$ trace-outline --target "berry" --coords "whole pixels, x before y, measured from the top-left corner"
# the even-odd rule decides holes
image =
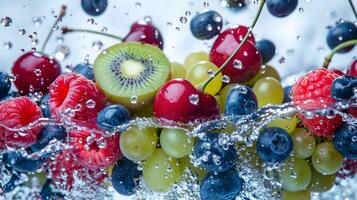
[[[253,91],[249,87],[241,85],[231,88],[226,98],[225,109],[225,115],[247,115],[252,113],[257,110],[258,106],[258,103],[255,95]]]
[[[63,113],[68,112],[68,109],[76,110],[73,118],[80,121],[85,122],[94,122],[98,112],[104,108],[106,103],[104,95],[95,84],[95,83],[91,81],[80,75],[71,73],[59,76],[50,86],[50,98],[49,103],[52,116],[57,118],[61,118]]]
[[[78,64],[74,67],[73,72],[80,74],[90,80],[93,81],[95,80],[94,75],[93,69],[93,65],[92,65],[88,63],[81,63],[79,64]]]
[[[284,130],[280,128],[274,127],[270,127],[272,128],[267,128],[262,131],[259,136],[257,140],[256,150],[258,155],[264,163],[273,163],[282,162],[288,158],[293,149],[293,142],[291,136]]]
[[[4,98],[4,97],[8,95],[9,92],[11,87],[11,83],[9,77],[9,75],[5,72],[0,72],[0,100]]]
[[[159,47],[162,51],[164,45],[162,36],[159,30],[151,21],[145,20],[140,20],[132,25],[130,31],[125,37],[123,41],[127,42],[131,41],[136,42],[140,42],[148,44]]]
[[[197,120],[206,120],[216,118],[219,116],[219,108],[217,102],[213,96],[203,93],[195,88],[191,83],[186,80],[182,79],[174,79],[165,83],[159,90],[156,95],[154,102],[154,116],[157,118],[161,118],[185,123],[190,122]]]
[[[356,159],[357,157],[357,127],[352,125],[345,124],[339,128],[334,134],[333,143],[337,151],[342,154],[344,158],[352,159]]]
[[[227,171],[218,173],[212,173],[208,174],[202,182],[200,187],[200,191],[201,199],[204,200],[210,200],[217,199],[215,200],[235,199],[235,197],[239,195],[239,194],[243,188],[244,180],[237,175],[239,174],[232,169]]]
[[[11,91],[8,95],[3,98],[2,101],[8,100],[14,98],[22,96],[17,92],[15,91]]]
[[[344,22],[339,23],[330,29],[327,36],[327,42],[328,46],[332,49],[344,42],[357,39],[357,28],[355,24],[351,22],[347,21],[342,21]],[[341,53],[345,53],[350,51],[355,46],[349,46],[337,52]]]
[[[332,83],[339,75],[333,72],[323,68],[316,69],[318,70],[310,72],[303,76],[299,78],[293,86],[291,94],[293,102],[297,105],[305,109],[313,108],[314,109],[323,108],[326,104],[328,105],[336,101],[331,97],[331,89]],[[332,134],[341,124],[342,120],[340,116],[336,116],[333,118],[328,118],[324,116],[317,116],[312,118],[308,118],[298,113],[298,115],[304,126],[311,132],[319,136],[328,136]]]
[[[15,78],[14,83],[21,94],[26,95],[33,92],[42,92],[42,94],[46,94],[48,90],[49,85],[61,74],[61,67],[59,63],[54,59],[38,52],[27,52],[17,59],[15,63],[12,68],[12,73]]]
[[[41,109],[37,104],[27,97],[18,97],[11,99],[7,100],[0,103],[0,124],[9,128],[20,128],[26,126],[42,117]],[[31,145],[36,142],[37,138],[43,126],[37,125],[26,131],[17,132],[11,131],[5,128],[1,127],[0,136],[1,140],[3,140],[6,146],[14,148],[27,147]]]
[[[190,28],[192,33],[194,37],[201,40],[205,40],[210,39],[219,34],[223,25],[223,22],[222,17],[218,12],[210,10],[211,11],[206,11],[198,14],[193,17],[190,23]]]
[[[273,42],[267,39],[262,39],[264,40],[261,40],[256,43],[256,47],[258,50],[258,51],[262,57],[262,62],[263,64],[268,62],[274,57],[276,50],[276,48]]]
[[[19,152],[15,151],[9,151],[11,152],[6,152],[3,156],[4,162],[7,166],[12,168],[19,172],[34,172],[41,167],[44,163],[46,159],[44,158],[35,159],[29,158],[23,155]]]
[[[124,106],[117,104],[116,105],[112,105],[105,108],[98,113],[97,119],[97,123],[98,127],[106,131],[114,131],[114,128],[120,125],[122,125],[130,121],[130,113]]]
[[[355,91],[357,88],[357,78],[353,76],[349,76],[345,75],[346,76],[341,76],[335,79],[332,84],[331,89],[331,96],[336,100],[347,100],[354,96],[354,95],[356,92]]]
[[[41,109],[44,117],[49,118],[51,118],[51,114],[49,106],[49,102],[50,96],[48,92],[47,94],[42,97],[40,104]]]
[[[292,88],[292,86],[288,86],[284,87],[284,98],[283,102],[286,103],[291,102],[291,97],[290,96]]]
[[[352,76],[357,77],[357,60],[354,60],[353,62],[347,70],[347,74]]]
[[[236,151],[233,145],[230,145],[226,148],[220,145],[219,140],[219,134],[213,133],[207,133],[203,139],[199,139],[196,143],[194,149],[194,154],[196,159],[200,160],[200,165],[208,171],[217,172],[227,171],[228,169],[232,168],[235,162],[236,156],[237,156]]]
[[[80,163],[87,168],[92,169],[98,169],[107,167],[113,164],[122,157],[119,147],[119,135],[115,135],[111,137],[104,137],[98,133],[91,133],[90,131],[80,130],[76,130],[74,129],[69,132],[69,136],[70,140],[69,144],[73,146],[73,153]]]
[[[138,165],[135,163],[125,158],[124,158],[120,160],[115,164],[112,172],[111,177],[112,184],[114,188],[119,194],[128,196],[134,194],[135,190],[139,183],[139,179],[141,175],[141,173],[138,169]]]
[[[66,138],[67,134],[65,129],[63,126],[55,125],[45,125],[42,130],[38,137],[37,142],[32,145],[29,147],[32,152],[34,152],[39,151],[47,146],[50,142],[51,141],[55,139],[59,141],[63,141]]]
[[[292,13],[296,8],[298,4],[298,0],[267,0],[267,7],[269,11],[273,16],[278,17],[285,17]]]
[[[108,4],[107,0],[81,0],[81,4],[84,11],[89,15],[94,16],[98,16],[102,14],[106,9]]]
[[[337,173],[337,176],[341,178],[353,177],[356,174],[357,170],[357,160],[353,159],[345,159],[343,165],[342,169]]]

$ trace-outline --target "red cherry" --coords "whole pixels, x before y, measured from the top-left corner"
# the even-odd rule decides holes
[[[158,118],[162,118],[179,122],[185,123],[190,122],[197,120],[204,120],[211,119],[219,117],[219,110],[218,105],[215,98],[211,95],[205,94],[195,88],[189,81],[182,79],[174,79],[165,83],[160,89],[156,95],[154,102],[154,116]],[[193,100],[196,99],[197,101]]]
[[[12,72],[15,77],[15,81],[14,82],[16,86],[21,94],[26,95],[31,92],[41,92],[45,95],[48,91],[48,87],[61,73],[61,66],[56,60],[38,52],[27,52],[18,58],[12,68]]]
[[[351,65],[347,70],[347,74],[353,76],[357,77],[357,60],[354,60],[354,61]]]
[[[248,39],[248,40],[239,51],[233,58],[229,63],[227,67],[223,70],[223,74],[229,76],[231,81],[235,83],[240,83],[248,81],[255,76],[260,69],[262,63],[262,59],[260,54],[255,46],[255,40],[252,34]],[[238,26],[238,27],[225,30],[225,31],[220,34],[214,43],[210,53],[210,60],[218,66],[221,66],[229,57],[238,46],[244,37],[248,30],[247,27],[242,26]]]
[[[163,49],[163,39],[161,34],[158,28],[151,23],[144,20],[140,20],[132,25],[130,31],[125,37],[123,40],[126,42],[132,41],[141,42],[155,46],[160,47],[158,48]]]
[[[330,69],[330,71],[332,71],[334,73],[340,75],[338,76],[343,76],[344,74],[341,70],[337,69]]]

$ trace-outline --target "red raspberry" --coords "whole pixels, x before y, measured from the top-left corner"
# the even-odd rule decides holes
[[[57,118],[61,117],[61,113],[65,112],[68,109],[80,109],[75,112],[73,119],[78,120],[84,122],[91,122],[95,121],[96,116],[98,112],[104,108],[106,103],[104,94],[98,88],[95,83],[78,74],[71,73],[59,76],[50,86],[50,98],[49,103],[52,116]]]
[[[43,117],[42,116],[41,108],[34,102],[30,98],[22,96],[22,97],[13,98],[0,103],[0,124],[9,128],[20,128],[28,125],[33,122]],[[19,132],[11,131],[3,127],[0,127],[0,149],[4,148],[4,144],[9,147],[15,148],[28,147],[36,142],[38,136],[41,131],[42,127],[41,125],[37,125],[26,131]]]
[[[292,99],[295,104],[303,108],[308,109],[317,109],[322,108],[335,102],[335,101],[331,96],[331,87],[333,80],[339,76],[339,75],[335,73],[324,68],[320,68],[316,70],[308,73],[304,76],[299,78],[295,84],[292,89]],[[314,117],[311,119],[309,119],[304,116],[300,114],[298,115],[302,122],[305,127],[309,129],[309,131],[314,133],[318,136],[328,136],[332,135],[335,130],[341,125],[342,121],[341,116],[337,116],[331,119],[323,116]]]
[[[353,159],[346,159],[344,162],[342,169],[337,173],[337,176],[341,178],[353,177],[356,174],[357,170],[357,160]]]
[[[98,169],[107,167],[113,164],[123,156],[120,151],[119,142],[119,135],[115,135],[111,137],[104,137],[100,134],[96,132],[92,131],[93,132],[82,130],[72,129],[69,134],[70,139],[70,143],[73,147],[73,152],[76,157],[82,165],[90,169]]]

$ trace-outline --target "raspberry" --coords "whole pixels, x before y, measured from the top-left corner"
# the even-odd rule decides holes
[[[29,98],[23,96],[7,100],[0,103],[0,124],[6,127],[11,128],[20,128],[28,125],[32,122],[34,122],[42,117],[41,108],[34,102]],[[11,131],[3,127],[0,127],[0,149],[5,147],[3,145],[14,148],[28,147],[36,142],[37,138],[41,131],[42,127],[41,125],[37,125],[28,130],[19,132]]]
[[[115,135],[111,137],[104,137],[100,134],[83,130],[72,129],[69,134],[70,139],[70,143],[73,147],[73,152],[76,157],[82,165],[90,169],[98,169],[107,167],[115,163],[118,159],[122,157],[119,146],[119,135]]]
[[[104,108],[106,103],[104,95],[95,84],[95,83],[78,74],[71,73],[59,76],[50,86],[50,100],[49,98],[50,111],[52,115],[57,118],[60,118],[62,113],[66,112],[68,109],[77,110],[72,118],[79,121],[86,122],[94,122],[96,117],[97,113]]]
[[[308,73],[304,76],[298,79],[292,89],[292,99],[295,104],[305,109],[320,109],[335,102],[335,101],[331,96],[331,87],[333,80],[339,76],[339,74],[337,74],[324,68],[321,68],[314,71]],[[342,121],[341,116],[336,116],[331,119],[324,116],[319,116],[307,119],[309,118],[300,114],[298,115],[302,122],[305,127],[309,129],[309,131],[314,133],[318,136],[328,136],[332,135],[335,130],[341,125]]]
[[[353,177],[356,174],[357,170],[357,160],[353,159],[346,159],[344,162],[342,169],[337,173],[337,176],[341,178]]]

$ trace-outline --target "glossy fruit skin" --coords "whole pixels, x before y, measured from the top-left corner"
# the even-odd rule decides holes
[[[324,175],[318,172],[312,167],[311,170],[312,174],[311,181],[307,189],[312,192],[319,192],[317,193],[325,192],[329,190],[334,186],[336,174],[328,175]]]
[[[158,118],[162,118],[179,122],[185,123],[192,122],[196,120],[206,120],[215,118],[219,117],[219,108],[217,102],[213,96],[206,94],[204,94],[196,89],[191,83],[186,80],[182,79],[174,79],[165,83],[159,90],[156,95],[154,102],[154,116]],[[197,95],[199,102],[196,104],[191,103],[189,99],[190,95]]]
[[[278,80],[272,77],[266,77],[259,80],[255,83],[253,87],[253,91],[256,95],[258,103],[258,106],[261,107],[265,106],[269,104],[281,104],[283,101],[284,96],[284,92],[283,88]]]
[[[247,115],[252,113],[257,110],[258,106],[258,103],[255,95],[253,91],[249,87],[241,85],[234,87],[229,91],[226,100],[224,114],[227,116]]]
[[[248,40],[239,51],[228,64],[226,68],[223,70],[223,74],[229,76],[231,83],[242,83],[248,81],[256,75],[259,71],[262,63],[262,59],[255,45],[254,35],[251,35]],[[224,63],[238,46],[244,37],[248,30],[247,27],[241,26],[236,27],[228,29],[222,32],[215,41],[212,47],[210,54],[210,60],[219,67]],[[241,67],[235,67],[233,63],[239,61],[242,63]]]
[[[7,96],[10,90],[11,86],[11,82],[9,78],[9,75],[5,72],[0,72],[0,100],[4,98],[6,96]]]
[[[125,158],[124,158],[120,160],[115,164],[111,175],[111,179],[113,187],[119,194],[127,196],[131,195],[135,193],[135,189],[138,185],[139,183],[139,179],[142,173],[138,169],[138,165],[135,163]]]
[[[333,143],[337,151],[338,151],[342,154],[344,158],[352,159],[356,159],[357,157],[357,127],[352,125],[344,124],[335,132],[335,134],[333,139]]]
[[[324,68],[320,68],[310,72],[303,76],[299,78],[293,86],[291,94],[293,102],[297,105],[303,108],[309,109],[310,108],[316,109],[321,108],[325,105],[331,104],[335,102],[331,95],[331,87],[333,82],[339,75],[335,73]],[[301,120],[304,126],[311,132],[319,136],[328,136],[332,135],[335,130],[341,125],[342,121],[341,117],[338,114],[335,118],[330,119],[326,117],[319,116],[309,119],[299,113],[298,116]]]
[[[344,22],[339,23],[330,29],[327,36],[327,42],[328,46],[332,49],[342,43],[350,40],[354,40],[357,39],[357,28],[355,24],[351,22],[347,21],[342,21]],[[337,52],[340,53],[345,53],[351,51],[354,46],[355,45],[348,47],[347,47]]]
[[[184,61],[184,66],[187,72],[190,69],[191,67],[192,66],[198,62],[203,61],[209,61],[209,57],[208,53],[201,51],[197,51],[199,52],[193,52],[186,56],[185,60]]]
[[[353,76],[344,75],[337,78],[333,81],[331,88],[331,95],[335,100],[339,101],[343,100],[347,100],[354,96],[355,92],[354,91],[355,89],[353,88],[357,88],[357,78]]]
[[[46,159],[44,158],[34,159],[28,158],[24,156],[19,152],[13,151],[9,151],[11,152],[6,152],[3,156],[4,162],[7,166],[12,168],[19,172],[34,172],[41,167],[44,163]]]
[[[217,173],[209,173],[202,182],[200,187],[200,191],[201,199],[204,200],[226,200],[235,199],[236,195],[237,197],[243,188],[244,180],[238,176],[238,174],[234,169],[230,169],[230,170],[216,174]]]
[[[92,81],[96,81],[95,80],[93,69],[93,65],[88,63],[82,63],[78,64],[73,68],[73,72],[83,75],[83,76]]]
[[[266,63],[270,61],[274,56],[276,51],[276,48],[273,42],[267,39],[263,39],[256,42],[256,47],[258,50],[262,58],[262,63]]]
[[[59,141],[63,141],[66,137],[67,135],[66,131],[64,127],[59,125],[46,125],[42,128],[41,132],[38,137],[36,143],[33,144],[29,147],[32,152],[40,151],[41,150],[46,147],[49,143],[51,141],[55,139]]]
[[[159,29],[150,21],[140,20],[132,25],[130,30],[128,34],[124,37],[123,41],[126,42],[139,42],[148,44],[159,47],[162,51],[164,45],[163,38]]]
[[[98,127],[106,131],[114,131],[114,128],[120,125],[127,123],[130,119],[130,112],[124,106],[117,104],[109,106],[108,106],[99,112],[97,118],[97,123]]]
[[[261,68],[257,74],[251,79],[247,82],[243,83],[244,85],[253,86],[258,81],[263,78],[270,77],[274,78],[279,81],[281,81],[281,78],[277,70],[272,66],[265,64],[266,65],[262,65]]]
[[[8,92],[10,93],[1,100],[2,101],[3,101],[18,97],[22,96],[16,91],[10,91],[12,92]]]
[[[188,136],[186,131],[180,129],[168,128],[163,128],[160,134],[160,144],[163,151],[169,156],[175,158],[182,158],[189,155],[192,151],[192,150],[194,143],[194,138]]]
[[[310,192],[307,190],[300,190],[302,191],[295,192],[287,191],[283,191],[282,200],[309,200],[311,199],[310,195],[311,196]]]
[[[291,136],[284,130],[280,128],[274,127],[270,127],[272,128],[267,128],[262,131],[257,140],[256,150],[258,155],[263,162],[268,163],[275,163],[282,162],[288,158],[293,149],[293,142]]]
[[[298,4],[298,0],[267,0],[267,7],[269,11],[273,16],[278,17],[285,17],[292,13],[296,8]]]
[[[46,94],[48,92],[48,88],[53,81],[61,74],[61,68],[60,64],[56,60],[38,52],[27,52],[18,58],[15,62],[12,68],[12,73],[15,77],[14,83],[17,88],[22,95],[26,95],[32,92],[42,92],[42,94]]]
[[[347,75],[351,75],[352,76],[357,77],[357,60],[354,60],[350,66],[347,70]]]
[[[285,190],[290,191],[294,191],[294,192],[306,189],[308,186],[311,180],[311,169],[308,163],[305,159],[298,159],[293,157],[286,161],[282,170],[279,172],[282,185]],[[296,176],[292,176],[292,174],[294,175]]]
[[[290,96],[292,88],[292,86],[288,86],[284,87],[284,98],[283,102],[286,103],[291,102],[292,101]]]
[[[235,149],[233,145],[229,145],[226,151],[219,143],[219,134],[213,133],[207,133],[204,138],[197,140],[194,149],[194,155],[196,159],[201,159],[200,166],[211,172],[221,172],[226,171],[233,167],[237,154]],[[220,162],[217,164],[213,158],[218,157]],[[207,157],[207,159],[202,160],[202,157]]]
[[[316,146],[315,152],[313,154],[311,160],[314,167],[318,172],[324,175],[330,175],[334,174],[339,171],[342,167],[343,165],[343,156],[337,151],[332,143],[333,142],[323,142]]]
[[[88,15],[93,16],[98,16],[102,14],[106,9],[108,4],[107,0],[81,0],[81,4],[83,9]]]
[[[314,136],[310,134],[310,136],[304,128],[296,128],[293,133],[291,133],[292,138],[294,147],[293,145],[294,155],[295,157],[301,159],[305,159],[311,156],[315,150],[316,144],[316,142]]]
[[[191,20],[190,25],[190,30],[194,37],[201,40],[206,40],[210,39],[219,34],[223,25],[223,19],[221,15],[217,12],[212,10],[210,10],[198,14],[194,16]]]

